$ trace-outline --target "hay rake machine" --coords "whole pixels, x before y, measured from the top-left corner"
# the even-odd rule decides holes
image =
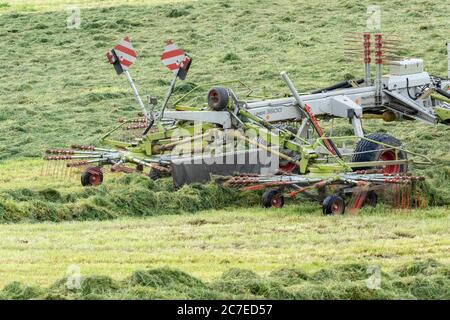
[[[324,214],[343,213],[346,203],[353,211],[365,204],[375,204],[380,196],[385,201],[404,208],[425,203],[418,187],[423,179],[407,173],[408,163],[430,164],[431,160],[425,156],[404,149],[395,137],[382,133],[364,135],[361,119],[377,117],[386,120],[418,119],[430,123],[448,123],[450,118],[450,79],[432,77],[422,70],[423,63],[418,60],[392,61],[391,75],[381,76],[383,57],[382,35],[375,35],[377,70],[376,80],[372,81],[370,73],[370,33],[362,36],[364,46],[365,78],[361,80],[347,81],[307,94],[300,94],[286,73],[282,72],[281,77],[291,92],[291,97],[269,99],[253,97],[251,89],[239,81],[214,85],[198,85],[175,101],[171,110],[166,110],[175,88],[176,80],[185,80],[192,60],[170,40],[160,60],[175,74],[162,104],[158,109],[157,98],[148,98],[148,110],[141,98],[128,69],[137,57],[128,37],[106,55],[119,75],[125,75],[141,110],[140,117],[122,121],[100,139],[108,148],[74,145],[69,149],[48,149],[44,158],[49,161],[66,161],[66,168],[83,168],[81,182],[83,186],[98,185],[103,181],[103,167],[109,165],[113,172],[144,172],[144,168],[150,168],[149,177],[155,180],[163,176],[172,176],[176,186],[194,182],[203,182],[212,179],[225,185],[251,190],[266,189],[262,198],[263,206],[282,207],[286,195],[292,198],[304,194],[322,202]],[[317,118],[348,118],[356,135],[344,137],[327,137]],[[127,139],[114,138],[115,134],[123,131],[131,133]],[[199,92],[209,87],[205,100],[199,100]],[[261,159],[261,152],[270,156],[269,165]],[[244,90],[243,96],[234,88],[230,87],[231,83]],[[348,143],[356,145],[354,149],[348,148]]]
[[[245,174],[228,177],[215,178],[227,186],[240,188],[247,191],[265,190],[262,196],[261,203],[263,207],[267,208],[271,207],[282,208],[285,202],[285,198],[295,199],[301,194],[322,203],[323,214],[327,215],[334,214],[342,214],[348,205],[349,212],[355,214],[363,205],[376,206],[380,195],[385,203],[397,208],[408,209],[412,207],[422,207],[426,205],[426,197],[421,194],[421,184],[424,178],[403,173],[395,174],[386,173],[381,170],[359,170],[361,171],[327,174],[312,174],[304,176],[300,175],[286,175],[262,176]]]

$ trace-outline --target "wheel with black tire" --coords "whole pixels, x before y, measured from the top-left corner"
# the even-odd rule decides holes
[[[407,160],[407,156],[406,152],[384,146],[383,144],[399,147],[401,146],[401,142],[397,138],[385,133],[374,133],[367,136],[366,138],[374,141],[382,143],[382,144],[378,144],[369,140],[361,139],[356,145],[354,153],[352,157],[352,162],[384,161],[401,160]],[[403,163],[401,164],[396,164],[386,165],[377,168],[381,169],[386,173],[396,173],[407,172],[407,163]],[[372,167],[359,167],[354,170],[362,170],[375,169]]]
[[[330,195],[325,198],[322,204],[322,208],[324,216],[325,215],[339,215],[344,213],[345,209],[345,202],[343,198],[337,195]]]
[[[276,189],[270,189],[265,191],[263,195],[261,200],[261,204],[264,208],[268,208],[272,207],[281,208],[284,206],[284,197],[281,191]]]
[[[209,90],[207,97],[208,104],[209,108],[215,111],[222,111],[227,109],[229,101],[229,96],[228,91],[226,88],[220,87],[214,87]]]
[[[89,167],[82,173],[81,178],[81,182],[82,186],[96,186],[102,184],[103,180],[103,173],[100,167]]]
[[[152,168],[150,172],[149,173],[149,178],[154,181],[155,181],[163,177],[163,176],[160,170],[154,169]]]
[[[365,206],[369,206],[374,207],[377,205],[378,200],[378,196],[375,191],[371,190],[372,191],[367,192],[366,197],[365,197],[363,205]]]

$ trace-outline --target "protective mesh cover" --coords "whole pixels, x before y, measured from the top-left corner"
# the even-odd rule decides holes
[[[278,164],[277,160],[260,154],[255,150],[241,152],[237,152],[233,154],[225,154],[217,156],[202,156],[179,159],[172,162],[172,175],[175,186],[179,187],[183,185],[197,182],[202,183],[209,181],[212,175],[225,176],[230,176],[236,174],[274,174],[278,168]]]

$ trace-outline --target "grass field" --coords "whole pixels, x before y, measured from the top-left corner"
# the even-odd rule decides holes
[[[252,271],[262,276],[268,276],[286,268],[311,275],[323,269],[337,274],[345,266],[358,269],[358,287],[370,276],[366,268],[371,265],[380,266],[382,273],[382,288],[391,295],[395,292],[389,285],[392,274],[402,268],[418,265],[425,269],[434,264],[449,266],[448,210],[436,209],[411,213],[404,212],[376,214],[367,212],[356,217],[348,216],[323,218],[313,207],[292,205],[281,211],[252,209],[228,211],[224,210],[202,212],[195,215],[161,216],[143,219],[123,219],[105,222],[49,223],[6,225],[0,226],[2,237],[0,248],[2,263],[0,267],[0,285],[18,280],[29,286],[38,284],[45,287],[64,277],[70,265],[79,265],[82,276],[101,275],[108,276],[117,281],[124,279],[137,270],[151,270],[175,266],[191,275],[208,283],[218,281],[223,274],[234,268]],[[353,274],[349,273],[348,278],[334,284],[343,290],[352,280]],[[444,288],[433,293],[448,296],[449,283],[444,281]],[[321,288],[326,291],[326,284],[318,283]],[[308,286],[304,278],[300,283]],[[370,289],[364,293],[370,295]],[[410,281],[418,280],[413,277]]]
[[[349,76],[362,77],[362,66],[347,60],[344,54],[344,34],[365,29],[368,1],[317,1],[312,3],[290,0],[209,1],[161,0],[77,1],[81,15],[80,29],[67,29],[69,0],[0,1],[0,34],[5,44],[2,80],[0,86],[0,286],[0,298],[298,298],[449,298],[450,200],[450,126],[431,126],[416,122],[385,123],[378,120],[365,121],[366,132],[388,132],[400,138],[407,149],[427,154],[434,162],[434,166],[412,166],[411,171],[426,176],[430,208],[416,211],[392,211],[382,206],[361,210],[358,216],[323,217],[316,203],[291,204],[281,211],[258,209],[258,195],[240,194],[211,185],[187,187],[175,192],[167,179],[156,185],[141,177],[107,176],[102,188],[81,189],[78,179],[57,179],[43,174],[41,154],[47,147],[66,147],[72,143],[96,144],[101,134],[123,117],[135,116],[137,108],[125,79],[116,76],[103,54],[124,36],[129,35],[140,57],[131,71],[143,96],[152,94],[162,98],[171,77],[159,60],[166,38],[172,38],[194,58],[185,89],[191,84],[238,79],[259,90],[263,88],[271,94],[281,95],[288,92],[277,74],[285,69],[303,91],[331,84]],[[446,44],[450,28],[450,8],[445,2],[413,1],[380,1],[383,32],[400,35],[406,55],[423,58],[430,74],[445,75],[447,69]],[[63,288],[63,279],[69,265],[78,265],[85,280],[81,291],[70,292]],[[381,266],[382,275],[381,290],[369,290],[365,283],[370,265]],[[349,133],[349,125],[338,121],[335,133]]]

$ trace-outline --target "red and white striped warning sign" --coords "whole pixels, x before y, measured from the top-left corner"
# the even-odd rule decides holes
[[[119,60],[121,65],[124,70],[128,69],[135,61],[136,60],[137,54],[132,45],[130,41],[129,37],[125,37],[122,41],[118,42],[120,43],[114,47],[114,50]]]
[[[173,42],[173,40],[168,40],[167,39],[165,48],[163,53],[161,56],[161,60],[164,65],[175,74],[177,74],[179,68],[179,64],[182,62],[185,57],[185,52],[177,47]]]

